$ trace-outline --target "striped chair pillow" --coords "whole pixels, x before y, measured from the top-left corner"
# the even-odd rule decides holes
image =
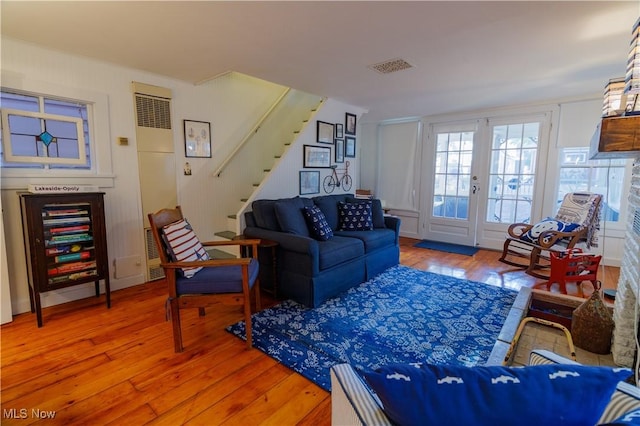
[[[162,235],[167,246],[170,258],[174,261],[186,261],[209,260],[209,256],[189,224],[186,219],[182,219],[174,222],[163,227]],[[182,268],[181,273],[187,278],[191,278],[203,268],[201,267],[195,267],[193,268]]]

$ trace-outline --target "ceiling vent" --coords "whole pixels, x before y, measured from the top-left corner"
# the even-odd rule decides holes
[[[375,64],[368,67],[382,74],[387,74],[407,69],[414,66],[403,59],[394,59],[383,62]]]

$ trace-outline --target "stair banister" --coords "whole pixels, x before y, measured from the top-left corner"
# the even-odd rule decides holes
[[[292,89],[286,88],[283,92],[273,104],[257,122],[250,130],[247,134],[228,156],[225,159],[216,170],[213,176],[220,177],[221,173],[232,160],[235,156],[250,139],[260,128],[264,122],[272,112],[280,103],[289,92]]]

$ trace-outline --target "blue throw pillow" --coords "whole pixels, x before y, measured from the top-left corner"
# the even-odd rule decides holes
[[[352,203],[339,202],[338,206],[340,221],[340,225],[339,230],[344,231],[364,231],[373,229],[371,201],[366,202]]]
[[[350,197],[346,201],[351,203],[366,202],[371,202],[372,213],[373,227],[377,229],[378,228],[386,228],[384,217],[384,212],[382,207],[381,200],[377,199],[364,200]]]
[[[316,206],[312,206],[303,208],[302,211],[308,225],[310,234],[316,239],[321,241],[325,241],[333,236],[333,232],[325,217],[324,213]]]
[[[535,225],[520,237],[520,239],[537,244],[540,235],[544,232],[549,231],[572,232],[577,229],[580,225],[576,223],[563,222],[552,218],[546,218]]]
[[[631,369],[558,364],[521,367],[484,366],[471,367],[416,364],[389,365],[372,372],[364,373],[365,378],[382,402],[384,411],[393,422],[399,425],[468,425],[481,426],[514,425],[523,426],[596,425],[604,411],[618,383],[631,375]]]

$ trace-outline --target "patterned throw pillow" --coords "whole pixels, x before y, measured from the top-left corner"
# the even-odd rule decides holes
[[[549,231],[572,232],[578,228],[580,224],[574,223],[570,223],[564,222],[548,217],[535,225],[520,237],[519,239],[537,244],[539,236],[544,232]]]
[[[631,370],[623,368],[560,364],[519,367],[487,366],[466,367],[462,366],[430,365],[417,363],[408,365],[389,365],[363,375],[382,402],[384,411],[396,425],[473,425],[477,426],[514,425],[524,426],[557,425],[595,425],[604,411],[618,383],[631,375]]]
[[[333,236],[333,231],[327,221],[323,212],[315,205],[302,208],[302,211],[308,226],[311,235],[316,239],[321,241],[325,241]]]
[[[209,256],[189,224],[184,218],[163,227],[162,232],[162,236],[167,246],[170,258],[174,261],[186,261],[209,260]],[[186,278],[191,278],[203,268],[197,267],[195,268],[182,268],[181,271]]]
[[[339,217],[340,221],[339,230],[344,231],[365,231],[373,229],[372,212],[372,205],[370,201],[365,202],[351,203],[340,202],[338,203]]]

